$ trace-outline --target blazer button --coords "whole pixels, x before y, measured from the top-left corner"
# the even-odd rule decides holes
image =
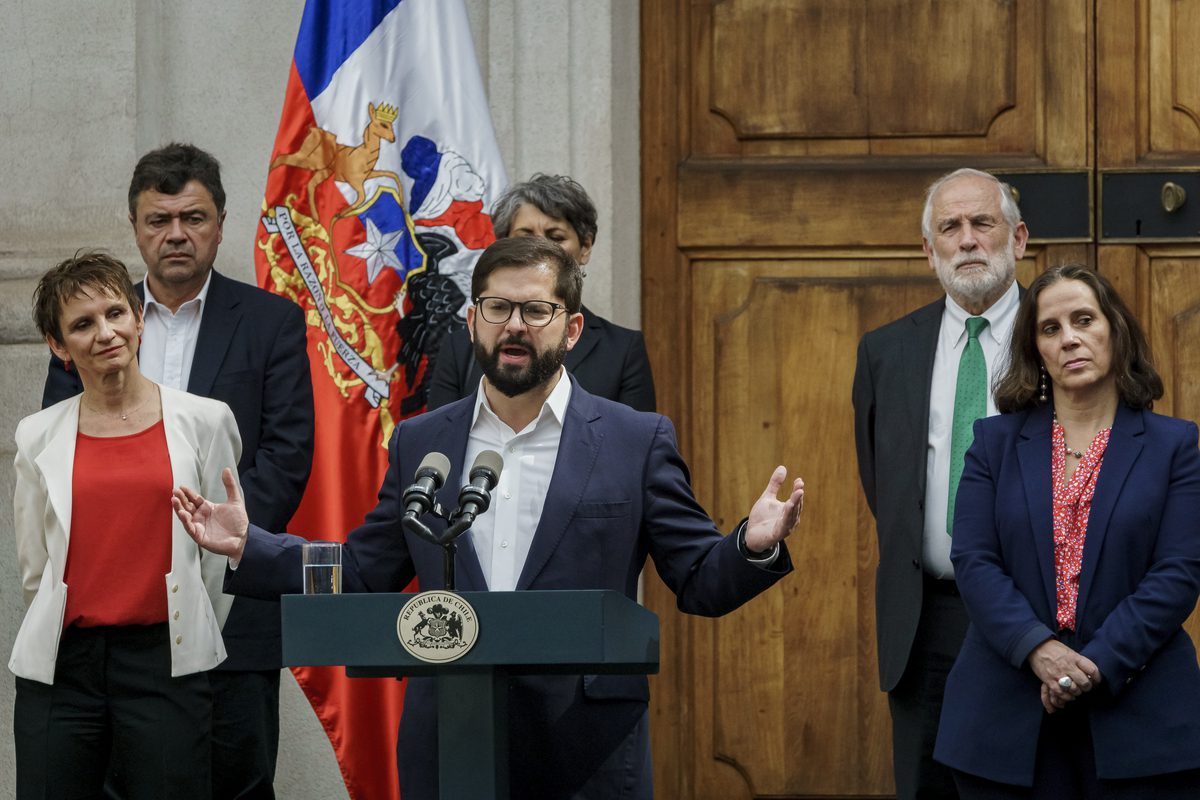
[[[172,593],[176,593],[177,592],[179,588],[178,584],[176,584],[171,587],[171,591]]]
[[[181,635],[176,637],[175,642],[177,644],[181,644],[182,642],[182,637]]]
[[[911,563],[914,568],[919,569],[920,569],[920,564],[918,560],[916,559],[912,559]]]

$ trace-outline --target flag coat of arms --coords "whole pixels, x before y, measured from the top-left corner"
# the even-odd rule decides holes
[[[308,489],[289,529],[312,538],[337,539],[361,522],[374,503],[387,463],[386,444],[398,420],[423,410],[430,362],[446,332],[462,324],[475,259],[494,239],[489,211],[505,180],[462,0],[308,0],[303,15],[270,166],[255,250],[259,285],[296,302],[306,313],[316,415],[316,448]],[[404,687],[398,681],[346,679],[340,668],[297,668],[293,670],[330,737],[350,795],[357,800],[398,797],[394,746]]]

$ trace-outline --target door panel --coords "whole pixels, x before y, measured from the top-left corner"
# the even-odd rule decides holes
[[[937,0],[871,0],[867,2],[816,0],[725,0],[714,2],[677,3],[677,18],[690,33],[691,51],[682,54],[689,108],[690,156],[876,157],[885,156],[936,157],[967,153],[1083,166],[1090,142],[1087,136],[1089,93],[1085,91],[1090,19],[1086,3],[989,2],[948,4]]]
[[[874,535],[854,524],[864,509],[853,459],[825,459],[854,437],[844,394],[829,388],[850,385],[854,368],[852,354],[863,317],[878,317],[910,303],[925,304],[938,294],[938,286],[923,258],[900,257],[875,261],[834,257],[745,262],[700,258],[693,262],[694,415],[698,422],[694,450],[711,430],[709,469],[695,486],[726,530],[735,526],[778,462],[813,482],[805,511],[805,530],[835,533],[808,537],[794,549],[800,575],[735,613],[710,624],[712,667],[697,671],[697,691],[712,698],[711,708],[696,707],[698,734],[712,737],[711,758],[696,767],[701,786],[725,772],[717,764],[735,766],[734,786],[720,797],[746,797],[751,787],[759,794],[874,792],[887,790],[889,760],[881,750],[865,761],[859,744],[873,740],[869,733],[889,726],[886,705],[874,682],[853,679],[875,674],[873,593]]]
[[[869,10],[867,5],[808,0],[783,6],[772,0],[737,0],[712,7],[711,110],[728,120],[735,138],[861,138],[910,135],[985,136],[997,117],[1016,106],[1017,14],[1013,5],[979,4],[956,10],[941,3],[888,0]],[[911,42],[948,43],[975,55],[968,64],[958,64],[952,48],[941,47],[934,57],[912,60]],[[925,98],[962,98],[951,108],[943,109],[936,103],[880,104],[872,99],[906,92]],[[891,20],[888,26],[870,24],[875,15]],[[795,36],[796,30],[807,31],[803,39]]]
[[[1195,45],[1200,26],[1200,5],[1186,0],[1097,0],[1097,52],[1098,154],[1101,169],[1142,164],[1195,163],[1194,156],[1200,148],[1200,54]]]
[[[1104,170],[1168,170],[1200,163],[1200,55],[1188,44],[1200,38],[1200,8],[1167,0],[1017,0],[958,4],[919,0],[666,0],[642,5],[643,324],[660,391],[660,410],[675,419],[698,497],[726,531],[736,526],[779,462],[809,484],[804,518],[790,547],[798,572],[734,614],[715,620],[680,616],[667,589],[648,572],[645,597],[662,621],[662,670],[652,686],[653,742],[657,793],[671,798],[884,797],[891,795],[890,722],[875,663],[874,601],[875,529],[856,477],[850,389],[859,336],[936,298],[941,292],[921,252],[919,219],[926,185],[948,170],[967,165],[1011,174],[1086,173],[1083,215],[1092,222],[1054,240],[1036,229],[1017,278],[1026,284],[1049,265],[1072,261],[1093,264],[1113,280],[1144,321],[1167,385],[1162,412],[1200,417],[1200,241],[1104,242],[1099,178]]]

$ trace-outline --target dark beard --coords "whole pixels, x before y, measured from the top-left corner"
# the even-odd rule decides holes
[[[526,393],[544,384],[557,374],[567,353],[567,334],[565,329],[558,345],[542,353],[537,353],[532,343],[527,340],[509,339],[497,343],[494,349],[489,352],[476,335],[473,345],[474,355],[489,383],[506,396],[513,397]],[[499,355],[502,347],[516,344],[523,346],[531,353],[531,361],[526,367],[502,366],[499,362]]]

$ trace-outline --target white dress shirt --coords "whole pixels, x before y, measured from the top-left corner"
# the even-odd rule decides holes
[[[946,529],[951,442],[956,385],[960,359],[968,338],[965,326],[969,313],[947,295],[937,343],[931,386],[928,433],[927,474],[924,509],[923,566],[925,572],[935,578],[952,578],[954,574],[949,556],[952,540]],[[1019,300],[1019,290],[1015,281],[1006,293],[982,314],[990,322],[979,337],[986,361],[989,386],[987,401],[988,417],[997,413],[991,389],[1007,367],[1009,346]]]
[[[139,352],[139,368],[143,375],[158,383],[183,391],[187,389],[204,306],[211,281],[211,269],[197,297],[182,304],[175,313],[154,298],[148,280],[144,281],[144,329]]]
[[[469,468],[481,451],[491,449],[501,454],[504,464],[498,484],[492,492],[492,502],[488,510],[474,521],[469,534],[489,590],[496,591],[515,590],[541,516],[556,461],[572,384],[564,369],[560,367],[559,378],[537,417],[517,433],[498,418],[488,404],[481,379],[463,465],[463,484],[469,484]]]

